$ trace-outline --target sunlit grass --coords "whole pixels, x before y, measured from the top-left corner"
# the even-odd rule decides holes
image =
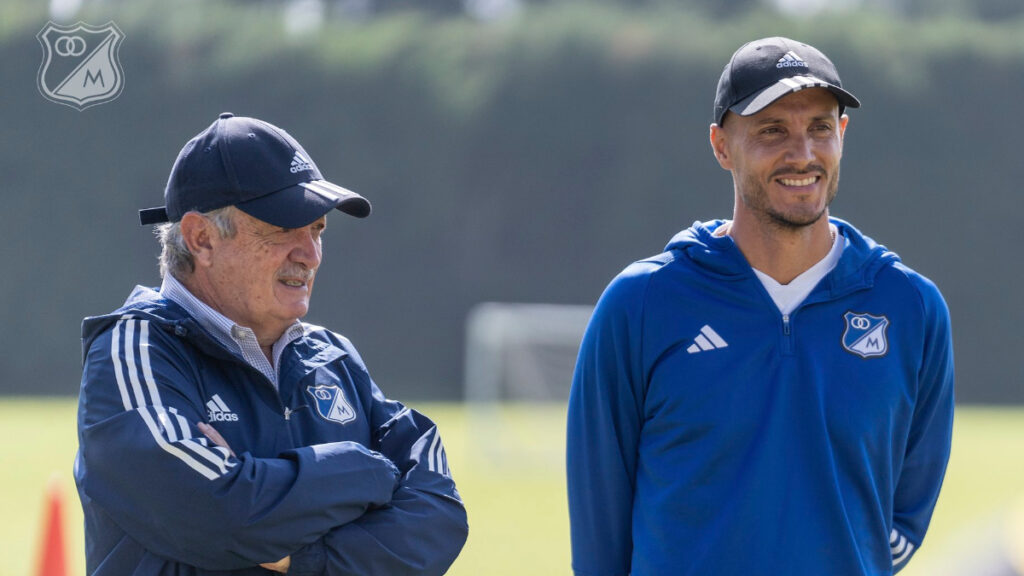
[[[415,407],[433,417],[442,430],[452,469],[469,512],[470,538],[449,574],[460,576],[568,575],[570,558],[564,468],[564,406],[516,404],[492,409],[470,409],[461,404],[413,403]],[[72,479],[72,466],[76,445],[74,399],[9,399],[0,402],[0,436],[6,440],[0,450],[0,505],[5,521],[0,524],[0,549],[12,552],[0,566],[0,576],[24,576],[34,573],[37,558],[46,483],[58,473],[65,498],[65,522],[71,574],[84,574],[82,519]],[[953,455],[929,536],[919,554],[901,576],[934,575],[966,528],[982,523],[1022,494],[1024,487],[1024,409],[960,407],[956,418]]]

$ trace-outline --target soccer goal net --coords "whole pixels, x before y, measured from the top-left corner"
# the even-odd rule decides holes
[[[489,303],[481,303],[472,309],[467,320],[464,380],[465,399],[470,402],[535,401],[540,402],[565,401],[568,396],[579,345],[594,307],[585,305]]]

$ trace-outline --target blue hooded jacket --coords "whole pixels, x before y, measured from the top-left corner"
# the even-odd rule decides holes
[[[935,284],[904,266],[895,255],[839,219],[831,220],[848,242],[839,262],[791,315],[783,316],[730,237],[713,235],[722,221],[699,223],[675,236],[663,254],[631,264],[611,282],[599,301],[581,345],[570,397],[567,438],[567,467],[574,571],[579,576],[730,575],[889,575],[903,566],[922,542],[941,485],[950,449],[953,408],[953,359],[948,310]]]
[[[179,306],[151,289],[138,287],[119,311],[83,321],[84,367],[79,405],[79,450],[74,470],[85,518],[87,574],[94,575],[270,575],[258,565],[291,556],[289,575],[443,575],[460,551],[468,534],[466,512],[451,477],[437,427],[425,416],[383,396],[348,339],[307,323],[304,335],[286,347],[279,362],[279,390],[265,376],[219,343]],[[223,436],[233,453],[208,441],[196,424],[208,422]]]

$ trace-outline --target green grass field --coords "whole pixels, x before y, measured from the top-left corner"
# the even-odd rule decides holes
[[[510,405],[491,410],[468,411],[462,404],[418,404],[414,406],[432,416],[442,429],[452,470],[469,510],[470,534],[466,547],[449,574],[458,576],[569,575],[568,524],[563,466],[565,406],[558,405]],[[0,450],[0,507],[5,521],[0,522],[0,549],[5,560],[0,565],[0,576],[35,576],[45,485],[57,473],[65,496],[65,524],[72,574],[84,574],[81,515],[72,479],[72,464],[76,447],[74,399],[9,399],[0,402],[0,436],[6,439]],[[1024,496],[1024,409],[961,407],[957,413],[953,452],[946,481],[925,546],[901,576],[931,576],[938,573],[965,534]]]

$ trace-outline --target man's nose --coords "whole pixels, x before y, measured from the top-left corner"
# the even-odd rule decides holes
[[[290,255],[292,260],[296,262],[304,265],[308,268],[313,269],[317,268],[320,264],[322,255],[320,242],[318,237],[313,232],[310,227],[294,230],[295,235],[293,248]]]
[[[787,151],[786,158],[789,162],[800,166],[804,166],[812,162],[815,157],[815,153],[814,142],[810,135],[804,134],[791,136]]]

